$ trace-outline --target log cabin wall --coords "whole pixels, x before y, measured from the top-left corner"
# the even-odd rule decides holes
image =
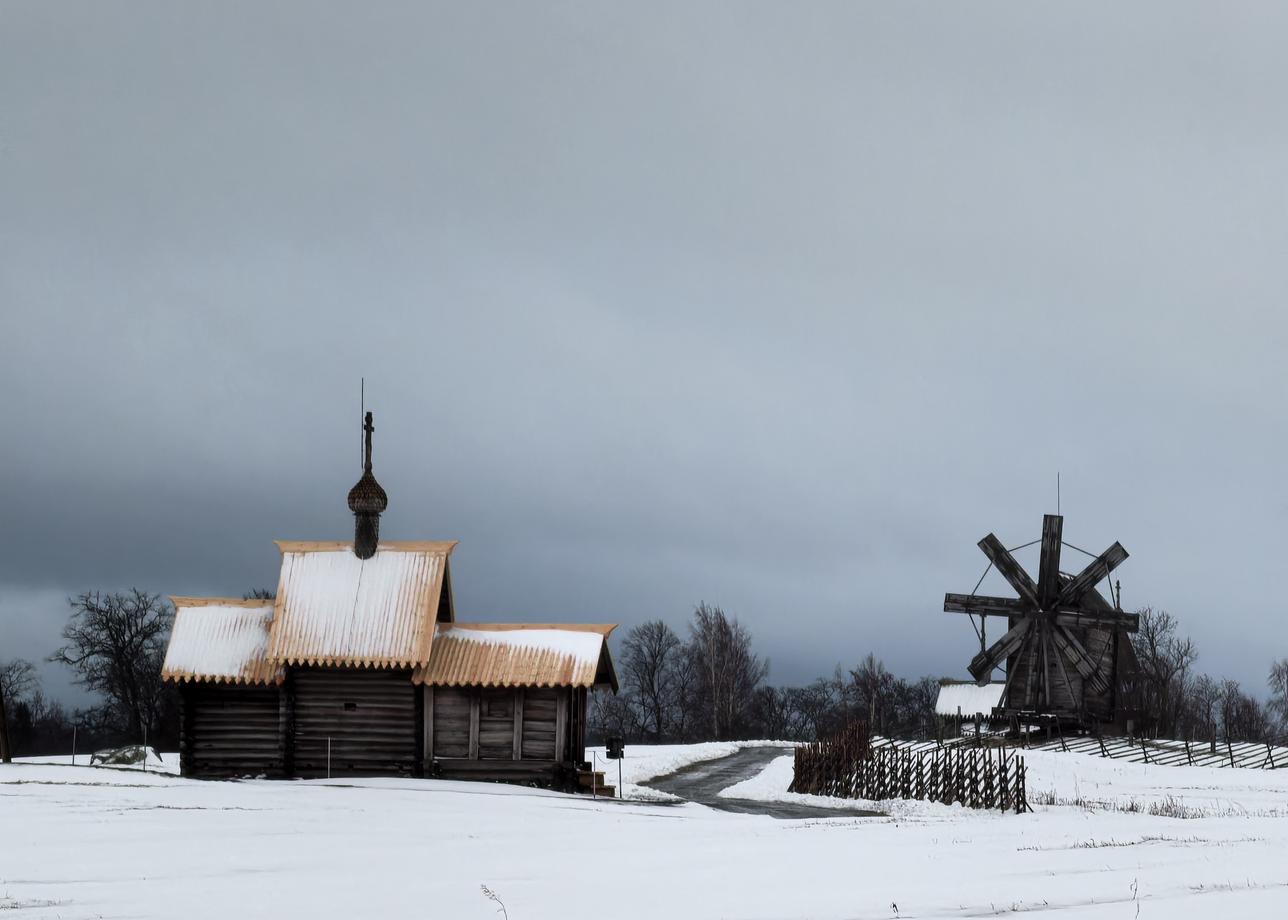
[[[336,776],[420,775],[423,766],[419,739],[421,720],[416,688],[411,682],[411,670],[377,670],[326,668],[291,669],[294,725],[293,750],[294,776],[309,778],[328,776],[328,738],[330,749],[329,775]]]
[[[318,778],[328,776],[328,738],[330,742],[329,776],[424,775],[431,760],[438,776],[551,784],[584,760],[588,691],[584,688],[415,687],[407,670],[291,669],[280,687],[190,683],[181,685],[180,767],[182,775],[208,778],[250,776]]]
[[[287,775],[280,726],[283,692],[278,686],[253,686],[201,683],[185,683],[180,686],[181,709],[180,770],[183,775],[208,778],[247,776],[281,777]]]

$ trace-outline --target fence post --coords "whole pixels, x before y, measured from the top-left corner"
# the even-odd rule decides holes
[[[1005,812],[1006,808],[1011,802],[1011,796],[1006,777],[1006,750],[1003,746],[1002,749],[997,751],[997,806]]]

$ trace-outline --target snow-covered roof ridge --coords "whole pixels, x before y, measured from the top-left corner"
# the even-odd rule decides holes
[[[1002,693],[1006,685],[1002,682],[991,682],[980,687],[972,681],[942,681],[935,706],[936,714],[946,716],[955,716],[959,712],[964,717],[971,717],[978,714],[991,715],[993,708],[1000,705]]]
[[[273,600],[174,596],[170,599],[177,610],[162,670],[162,679],[174,681],[263,684],[282,682],[283,669],[265,656],[274,609]]]
[[[359,559],[348,542],[276,541],[282,556],[276,611],[267,654],[270,659],[286,664],[374,667],[413,667],[428,663],[434,628],[448,578],[448,560],[456,541],[382,542],[372,558]]]
[[[443,686],[564,686],[587,687],[606,685],[616,688],[616,677],[605,645],[616,624],[539,624],[443,623],[436,626],[436,636],[428,665],[415,671],[412,677],[416,682]]]

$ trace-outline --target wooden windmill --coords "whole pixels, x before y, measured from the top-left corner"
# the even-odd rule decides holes
[[[1074,576],[1060,572],[1063,517],[1047,514],[1043,520],[1038,578],[1035,582],[993,533],[986,536],[978,544],[991,563],[1019,595],[1015,598],[946,593],[944,611],[980,616],[981,649],[967,668],[980,686],[986,684],[997,667],[1005,668],[1005,683],[997,715],[1023,718],[1040,716],[1055,717],[1063,723],[1087,726],[1107,722],[1123,723],[1133,715],[1136,660],[1127,634],[1137,631],[1140,618],[1108,602],[1095,587],[1129,556],[1117,541]],[[1005,617],[1009,627],[1001,638],[985,648],[987,617]]]

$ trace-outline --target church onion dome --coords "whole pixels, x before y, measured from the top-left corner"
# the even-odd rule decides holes
[[[372,434],[374,429],[372,412],[366,412],[364,422],[364,472],[359,480],[348,493],[348,505],[355,517],[354,553],[361,559],[368,559],[375,555],[379,540],[379,516],[388,507],[388,498],[385,491],[376,480],[372,472]]]
[[[355,513],[373,513],[378,514],[384,512],[388,505],[388,498],[385,491],[375,478],[369,467],[348,493],[348,508]]]

